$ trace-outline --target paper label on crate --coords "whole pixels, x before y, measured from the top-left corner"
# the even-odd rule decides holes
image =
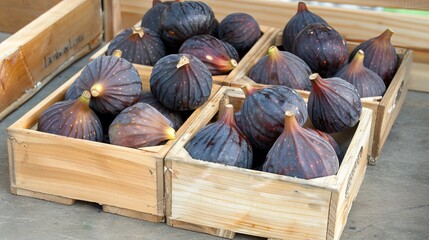
[[[62,47],[58,49],[54,49],[53,53],[50,54],[46,56],[44,56],[43,62],[44,68],[46,68],[59,59],[64,55],[65,55],[74,48],[82,42],[83,42],[84,38],[84,34],[82,33],[77,36],[73,38],[68,39],[68,40]]]

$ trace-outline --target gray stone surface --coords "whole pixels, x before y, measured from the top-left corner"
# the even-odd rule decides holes
[[[418,240],[429,239],[429,104],[429,93],[409,92],[404,106],[387,140],[383,153],[376,166],[369,166],[363,183],[357,198],[352,207],[349,218],[341,239],[357,240],[362,239],[412,239]],[[191,239],[220,239],[207,235],[173,228],[161,223],[152,223],[119,216],[102,212],[98,204],[83,202],[78,202],[70,206],[9,194],[8,160],[6,139],[7,137],[6,128],[18,119],[86,64],[88,60],[88,55],[60,74],[29,101],[0,122],[0,240],[16,240],[39,239],[49,240],[66,239],[153,239],[157,240],[170,239],[186,240]],[[235,239],[259,239],[251,236],[238,235]]]

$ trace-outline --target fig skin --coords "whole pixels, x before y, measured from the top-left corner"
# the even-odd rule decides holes
[[[305,102],[301,96],[294,90],[285,86],[274,85],[265,87],[260,90],[255,89],[249,85],[242,87],[242,88],[246,96],[241,109],[240,121],[238,121],[239,126],[252,144],[253,147],[261,149],[269,149],[271,147],[283,130],[284,126],[284,113],[287,109],[296,113],[296,117],[300,125],[304,124],[307,118],[307,108]]]
[[[212,32],[213,22],[215,18],[212,9],[205,3],[197,1],[193,2],[189,1],[177,2],[171,3],[169,7],[163,11],[161,22],[162,33],[161,36],[166,46],[170,47],[171,51],[176,52],[184,41],[193,36],[200,35],[209,34]]]
[[[86,65],[81,74],[76,80],[76,90],[79,94],[86,90],[90,91],[92,96],[90,102],[90,107],[98,113],[103,114],[117,114],[137,101],[142,92],[142,85],[141,80],[137,71],[133,65],[125,59],[114,56],[101,56]]]
[[[188,39],[183,43],[179,50],[179,54],[188,54],[192,55],[196,57],[205,64],[210,71],[212,75],[216,75],[225,74],[229,72],[234,69],[238,65],[237,60],[231,57],[228,50],[223,42],[212,36],[208,35],[199,35]],[[237,55],[237,53],[233,55]]]
[[[291,111],[286,111],[285,122],[285,128],[272,147],[267,155],[266,161],[263,166],[263,171],[278,174],[305,179],[309,179],[334,175],[338,172],[339,166],[339,162],[336,154],[329,142],[328,142],[317,134],[304,128],[300,127],[294,115]]]
[[[311,71],[307,64],[301,59],[293,54],[285,51],[279,51],[276,46],[271,46],[268,50],[268,54],[260,59],[258,61],[251,69],[248,76],[253,80],[258,83],[272,85],[283,85],[291,88],[305,90],[311,90],[311,84],[308,78],[311,73]]]
[[[253,154],[251,145],[236,124],[234,117],[234,110],[232,105],[228,104],[224,107],[226,108],[219,120],[206,126],[197,132],[197,133],[185,146],[185,148],[193,158],[211,162],[244,168],[252,168]]]
[[[359,93],[361,98],[377,96],[382,96],[386,90],[386,86],[381,77],[371,70],[365,67],[363,64],[365,58],[363,50],[359,50],[355,55],[353,59],[350,63],[343,66],[334,76],[345,80],[355,86]]]
[[[171,140],[175,138],[175,132],[170,121],[166,118],[157,110],[148,104],[140,102],[125,109],[119,114],[118,114],[109,127],[109,137],[111,144],[133,148],[138,148],[158,145],[167,140]]]
[[[103,132],[100,120],[93,110],[89,106],[91,96],[89,91],[84,91],[78,99],[61,101],[54,104],[44,111],[39,119],[37,129],[39,131],[75,138],[101,142],[103,138]]]
[[[147,28],[135,27],[126,29],[117,35],[110,43],[107,50],[107,55],[112,55],[114,51],[118,49],[122,51],[121,57],[132,63],[140,64],[144,65],[153,66],[158,60],[166,55],[166,50],[164,45],[159,35],[155,32]]]
[[[171,110],[178,110],[182,111],[187,110],[193,110],[204,104],[208,99],[211,93],[212,87],[212,76],[205,64],[195,57],[188,54],[170,54],[158,61],[153,68],[150,78],[150,86],[152,94],[166,107]]]
[[[151,8],[146,12],[142,18],[141,25],[141,27],[147,28],[152,30],[156,32],[159,36],[162,34],[161,25],[161,18],[164,11],[164,10],[168,8],[170,4],[174,2],[175,1],[169,1],[161,2],[158,0],[154,0],[152,8]]]
[[[309,76],[313,86],[308,99],[308,115],[314,127],[327,133],[340,132],[355,125],[359,120],[362,109],[362,105],[359,93],[353,85],[342,79],[334,77],[322,79],[319,74],[316,73]]]
[[[317,129],[310,128],[306,128],[306,129],[314,132],[315,133],[316,133],[330,143],[336,154],[339,160],[340,165],[341,164],[342,158],[341,159],[342,154],[341,150],[338,144],[333,137],[329,135],[329,134]]]
[[[308,10],[307,5],[303,2],[299,2],[297,11],[296,15],[291,18],[288,22],[284,28],[282,38],[283,48],[287,51],[291,52],[296,37],[304,28],[310,24],[317,23],[323,23],[329,25],[324,19]]]
[[[378,36],[368,40],[358,45],[353,51],[350,55],[349,62],[351,62],[358,50],[363,50],[365,54],[365,57],[363,62],[364,66],[368,68],[378,74],[383,80],[386,86],[388,86],[393,78],[396,72],[398,61],[398,57],[395,49],[391,42],[391,38],[393,34],[392,30],[388,28],[382,34]]]
[[[156,109],[166,117],[172,124],[173,128],[177,131],[183,123],[182,117],[178,111],[173,111],[167,108],[155,98],[151,92],[144,92],[140,97],[138,101],[139,102],[147,103]]]
[[[218,35],[219,39],[232,45],[236,49],[240,56],[244,56],[251,48],[255,44],[262,34],[259,25],[255,19],[251,15],[244,13],[233,13],[225,17],[220,23],[218,29]]]
[[[324,77],[332,77],[337,71],[337,70],[347,63],[348,55],[347,43],[343,37],[333,28],[326,24],[314,23],[315,24],[310,24],[299,33],[296,38],[292,48],[292,52],[306,62],[312,71],[318,73]]]
[[[70,85],[69,89],[66,92],[64,98],[64,100],[74,100],[78,98],[79,98],[80,94],[79,96],[76,86],[77,81],[76,80]]]

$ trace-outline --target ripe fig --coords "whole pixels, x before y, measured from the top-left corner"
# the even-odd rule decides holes
[[[215,18],[212,25],[212,30],[210,34],[212,36],[218,38],[218,33],[219,21]]]
[[[329,142],[328,142],[317,134],[302,127],[298,124],[292,111],[286,111],[285,126],[283,131],[267,154],[267,159],[263,166],[263,171],[278,174],[306,179],[309,179],[334,175],[338,172],[339,166],[339,162],[336,154]]]
[[[138,101],[138,102],[142,102],[146,103],[150,105],[156,109],[166,117],[171,122],[174,129],[178,130],[183,123],[182,117],[178,111],[173,111],[167,108],[155,98],[151,92],[144,92],[140,97]]]
[[[193,36],[200,35],[209,34],[212,32],[213,22],[215,18],[212,9],[205,3],[197,1],[187,1],[183,2],[175,2],[170,4],[169,8],[165,9],[162,15],[161,24],[162,32],[161,37],[166,45],[167,45],[173,50],[177,51],[182,43],[187,39]]]
[[[101,124],[99,118],[89,106],[91,95],[89,91],[83,91],[80,97],[74,100],[67,100],[58,102],[49,107],[42,113],[37,126],[38,131],[50,133],[74,138],[83,139],[101,142],[103,138],[103,133]]]
[[[219,39],[228,43],[232,45],[236,49],[240,56],[242,56],[249,51],[251,47],[255,44],[262,34],[259,25],[255,19],[251,15],[244,13],[234,13],[227,16],[220,22],[218,30],[218,35]]]
[[[355,55],[359,50],[363,50],[365,53],[364,63],[363,61],[364,66],[370,69],[379,75],[383,80],[387,87],[395,75],[398,62],[398,57],[395,49],[391,42],[391,38],[393,34],[392,30],[388,28],[382,34],[378,36],[368,40],[358,45],[353,51],[350,55],[349,61],[352,61]]]
[[[79,98],[80,95],[79,94],[77,90],[76,85],[76,83],[78,82],[74,81],[66,92],[64,98],[64,100],[73,100]]]
[[[238,123],[240,127],[248,138],[254,147],[262,149],[269,149],[283,130],[284,126],[284,113],[287,109],[296,113],[296,117],[300,125],[304,124],[307,118],[307,108],[305,102],[301,96],[294,90],[285,86],[273,85],[257,90],[249,85],[242,87],[242,88],[246,96],[242,106],[240,120]]]
[[[153,3],[152,8],[149,9],[144,15],[141,22],[141,27],[142,27],[150,29],[154,31],[160,36],[162,32],[161,31],[161,18],[163,13],[165,9],[169,7],[170,4],[174,2],[175,1],[168,1],[162,2],[159,0],[153,0]]]
[[[303,2],[299,2],[297,11],[296,15],[291,18],[286,25],[283,31],[282,39],[283,47],[286,51],[292,51],[292,47],[294,43],[296,37],[304,28],[310,24],[315,23],[321,23],[328,24],[324,19],[308,10],[307,5]]]
[[[328,133],[339,132],[354,126],[359,120],[362,108],[362,105],[359,93],[353,85],[342,79],[336,77],[323,79],[316,73],[309,76],[312,84],[312,90],[309,95],[308,104],[308,115],[314,127]]]
[[[158,60],[166,55],[166,51],[163,43],[161,39],[157,33],[147,28],[133,27],[134,28],[126,29],[117,35],[110,43],[107,50],[107,55],[112,55],[115,50],[121,50],[122,53],[121,57],[127,60],[132,63],[153,66]]]
[[[285,51],[279,51],[276,46],[271,46],[268,50],[268,54],[260,59],[258,61],[250,70],[249,77],[256,82],[259,83],[271,85],[283,85],[291,88],[305,90],[311,90],[311,84],[308,77],[311,73],[311,71],[307,64],[301,59],[293,54]]]
[[[193,158],[194,158],[206,161],[218,163],[245,168],[252,168],[252,159],[253,155],[251,146],[243,133],[237,126],[234,117],[233,105],[228,104],[224,107],[226,108],[219,120],[206,126],[197,132],[197,133],[185,146],[185,148]]]
[[[119,114],[118,114],[109,127],[109,137],[111,144],[134,148],[138,148],[158,145],[159,144],[167,140],[171,140],[175,138],[175,131],[171,126],[171,122],[166,118],[157,110],[148,104],[140,102],[125,109]]]
[[[105,114],[118,114],[119,112],[135,103],[138,99],[142,92],[142,84],[138,72],[132,64],[126,60],[118,57],[115,54],[111,56],[101,56],[86,65],[81,74],[76,80],[76,89],[77,93],[81,93],[86,90],[90,91],[91,95],[90,103],[90,107],[98,113]],[[118,56],[121,51],[117,51]]]
[[[227,50],[228,54],[231,58],[236,60],[238,62],[240,61],[240,57],[239,54],[235,48],[230,44],[226,42],[222,41],[221,41],[224,45],[225,49]]]
[[[199,35],[188,39],[183,43],[179,50],[179,54],[189,54],[194,56],[204,63],[213,75],[225,74],[229,72],[237,66],[237,60],[232,58],[229,54],[228,50],[223,42],[212,36],[208,35]]]
[[[358,91],[361,97],[382,96],[386,90],[386,86],[381,77],[371,70],[365,67],[363,63],[365,58],[363,50],[359,50],[355,55],[353,59],[350,63],[343,66],[334,76],[345,80],[350,83],[354,85]]]
[[[298,34],[292,48],[292,53],[293,53],[305,61],[309,66],[312,71],[320,74],[324,77],[331,77],[341,67],[347,62],[348,52],[346,41],[336,30],[325,24],[315,23],[309,25]]]
[[[193,56],[188,54],[171,54],[161,59],[155,64],[150,77],[150,86],[152,94],[166,107],[172,110],[192,110],[197,108],[206,102],[210,96],[213,82],[211,73],[205,65],[200,60]]]
[[[341,150],[338,144],[333,137],[329,135],[329,134],[317,129],[311,128],[305,128],[308,130],[312,131],[316,133],[330,143],[334,150],[338,158],[340,163],[341,163]]]

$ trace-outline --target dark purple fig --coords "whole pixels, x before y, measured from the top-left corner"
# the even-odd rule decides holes
[[[212,25],[212,32],[209,34],[212,36],[218,38],[218,31],[219,23],[217,19],[215,18]]]
[[[364,66],[370,69],[379,75],[383,80],[387,87],[395,75],[398,61],[398,57],[395,49],[391,42],[391,38],[393,34],[392,30],[388,28],[380,35],[364,42],[357,46],[350,55],[349,61],[351,61],[359,49],[365,52]]]
[[[328,133],[339,132],[354,126],[359,120],[362,108],[360,96],[357,90],[353,85],[342,79],[336,77],[323,79],[316,73],[309,76],[312,84],[312,90],[309,95],[308,104],[308,115],[314,127]]]
[[[179,54],[189,54],[194,56],[204,63],[213,75],[225,74],[229,72],[237,66],[237,59],[232,59],[229,54],[228,50],[223,42],[212,36],[208,35],[199,35],[188,39],[183,43],[179,50]]]
[[[307,118],[307,110],[305,102],[301,96],[294,90],[285,86],[273,85],[257,90],[249,85],[242,87],[242,88],[246,96],[241,109],[241,115],[239,125],[254,147],[262,149],[269,149],[283,130],[284,126],[284,112],[288,110],[292,111],[296,113],[296,117],[300,125],[304,124]]]
[[[334,150],[338,158],[340,163],[341,163],[341,152],[340,148],[338,144],[333,137],[329,135],[329,134],[317,129],[309,128],[306,129],[312,131],[316,133],[330,143]]]
[[[57,102],[45,110],[41,115],[38,122],[37,130],[40,131],[74,138],[83,139],[101,142],[103,138],[103,133],[101,124],[99,118],[89,106],[91,95],[89,91],[83,91],[80,97],[74,100],[68,100]]]
[[[237,126],[234,117],[233,105],[228,104],[224,107],[226,108],[219,120],[206,126],[197,132],[197,133],[185,146],[185,148],[193,158],[202,160],[212,162],[245,168],[252,168],[252,159],[253,155],[251,146],[245,136]]]
[[[267,154],[267,159],[263,166],[263,171],[283,175],[305,179],[309,179],[334,175],[339,171],[339,161],[335,152],[330,143],[316,133],[301,127],[296,120],[296,119],[292,111],[286,111],[285,124],[284,130],[278,138],[273,146]]]
[[[76,80],[76,91],[80,93],[86,90],[90,91],[91,94],[90,107],[100,114],[118,114],[119,112],[135,103],[138,99],[142,92],[142,84],[138,72],[132,64],[126,60],[118,57],[114,55],[112,56],[100,56],[85,66],[81,74]],[[118,55],[121,53],[118,50]]]
[[[161,20],[162,14],[164,11],[173,1],[169,1],[161,2],[158,0],[154,0],[152,8],[149,9],[144,15],[141,22],[141,27],[147,28],[152,30],[156,32],[159,35],[161,35]]]
[[[306,62],[312,71],[320,74],[324,77],[330,77],[341,67],[347,62],[348,52],[346,41],[335,29],[326,24],[314,23],[316,24],[310,24],[299,33],[296,38],[291,51]]]
[[[311,73],[311,71],[307,64],[301,59],[293,54],[285,51],[279,51],[276,46],[271,46],[268,50],[268,54],[260,59],[258,61],[251,69],[249,73],[249,77],[256,82],[259,83],[271,85],[283,85],[291,88],[305,90],[311,90],[311,84],[308,77]]]
[[[171,54],[161,59],[155,64],[150,77],[150,86],[152,94],[166,107],[172,110],[192,110],[197,108],[206,102],[211,94],[212,84],[212,76],[205,64],[195,57],[187,54]]]
[[[121,50],[122,52],[121,57],[127,60],[132,63],[153,66],[158,60],[166,55],[166,51],[163,43],[161,39],[157,33],[149,29],[145,28],[137,27],[132,27],[134,28],[127,29],[118,34],[110,43],[107,51],[107,55],[112,55],[115,50]]]
[[[169,119],[172,124],[173,128],[177,131],[183,123],[182,117],[178,111],[173,111],[167,108],[155,98],[151,92],[145,92],[140,96],[139,101],[139,102],[143,102],[148,104],[155,108],[156,109],[161,113],[168,119]]]
[[[74,81],[66,92],[64,98],[64,100],[73,100],[79,98],[80,94],[79,96],[76,86],[76,83],[78,82]]]
[[[232,45],[236,49],[238,53],[242,56],[255,44],[262,34],[259,25],[255,19],[251,15],[244,13],[234,13],[227,16],[220,22],[218,30],[218,35],[219,39],[228,43]]]
[[[324,19],[308,10],[307,5],[303,2],[299,2],[297,11],[296,15],[291,18],[286,25],[283,31],[282,38],[283,48],[287,51],[291,51],[296,37],[302,30],[310,24],[317,23],[323,23],[329,25]]]
[[[194,2],[188,1],[183,2],[175,2],[170,5],[169,8],[165,9],[162,15],[161,24],[162,32],[161,37],[164,41],[164,43],[174,50],[178,50],[181,44],[186,40],[191,37],[198,35],[210,34],[212,32],[213,22],[215,18],[212,9],[207,4],[198,1]]]
[[[230,44],[226,42],[222,41],[221,41],[224,45],[225,49],[227,50],[228,54],[231,58],[236,60],[238,62],[240,61],[240,57],[236,49]]]
[[[140,102],[125,109],[119,114],[118,114],[109,127],[109,137],[111,144],[134,148],[138,148],[158,145],[167,140],[171,140],[175,138],[175,131],[171,126],[171,122],[166,118],[157,110],[148,104]]]
[[[361,98],[367,97],[382,96],[386,90],[386,86],[381,77],[371,70],[365,67],[363,63],[365,58],[363,50],[359,50],[355,55],[353,59],[350,63],[343,66],[334,76],[345,80],[355,86],[359,93]]]

